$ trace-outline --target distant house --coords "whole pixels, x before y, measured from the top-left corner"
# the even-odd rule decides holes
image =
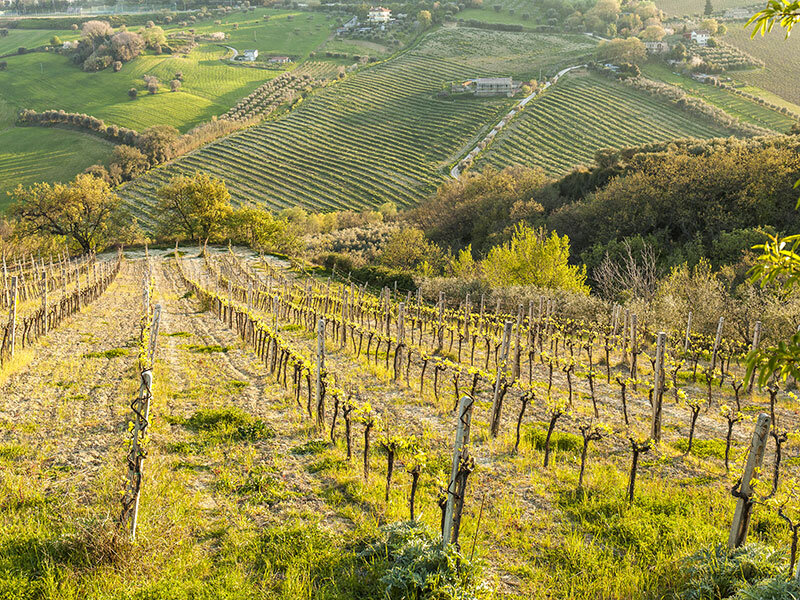
[[[354,17],[337,29],[337,33],[341,34],[345,33],[354,28],[358,25],[358,17]]]
[[[717,78],[713,75],[706,74],[702,73],[695,73],[691,75],[691,78],[699,82],[704,83],[708,83],[712,84],[718,82]]]
[[[669,52],[670,46],[668,42],[664,41],[645,41],[644,43],[647,53],[652,54],[661,54]]]
[[[270,63],[279,64],[284,64],[292,62],[291,58],[287,56],[277,56],[275,57],[271,57],[269,60]]]
[[[701,46],[706,46],[708,41],[711,36],[710,32],[706,30],[693,30],[690,35],[691,41],[696,43]]]
[[[370,22],[375,23],[388,23],[391,19],[391,10],[387,8],[382,7],[373,7],[369,9],[368,18]]]
[[[475,95],[478,96],[505,95],[510,97],[513,93],[513,87],[512,78],[507,77],[503,78],[481,78],[475,79]]]
[[[258,57],[259,53],[257,49],[251,50],[244,50],[241,55],[241,61],[251,62],[255,61]]]

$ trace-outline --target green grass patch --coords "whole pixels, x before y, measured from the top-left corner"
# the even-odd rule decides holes
[[[582,448],[583,442],[580,436],[568,432],[558,431],[557,429],[552,432],[550,443],[551,451],[560,451],[575,454],[579,454]],[[544,450],[547,433],[547,423],[540,423],[529,427],[524,430],[523,439],[529,446],[531,445],[537,450]]]
[[[297,455],[302,455],[319,454],[329,447],[329,445],[325,440],[315,439],[304,443],[291,449],[291,453]]]
[[[190,429],[203,434],[206,442],[211,443],[229,441],[248,441],[252,442],[264,440],[274,437],[274,432],[263,420],[258,419],[236,407],[217,409],[207,409],[196,412],[189,419],[184,421],[183,425]]]
[[[103,358],[110,359],[128,355],[128,350],[121,348],[108,349],[110,350],[86,353],[82,356],[85,358]]]
[[[713,439],[709,440],[699,439],[694,439],[692,446],[691,455],[701,458],[715,458],[724,459],[725,445],[725,440],[721,440]],[[688,439],[680,439],[672,444],[678,450],[685,453],[688,447]]]
[[[184,348],[194,353],[203,354],[223,353],[227,353],[231,349],[227,346],[215,345],[193,345],[185,345]]]
[[[31,450],[20,444],[15,444],[0,444],[0,459],[7,460],[17,460],[30,454]]]

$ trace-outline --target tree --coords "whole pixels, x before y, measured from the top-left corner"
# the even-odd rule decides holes
[[[646,59],[646,50],[642,41],[634,37],[625,39],[619,38],[601,42],[596,51],[596,58],[598,62],[607,63],[620,64],[625,63],[638,64],[642,62]]]
[[[9,30],[6,28],[0,28],[0,37],[2,37],[3,38],[8,36],[9,34]]]
[[[149,163],[147,157],[138,149],[132,146],[121,144],[115,147],[112,153],[112,157],[111,164],[118,166],[121,179],[125,181],[133,179],[145,171],[149,168]]]
[[[222,231],[226,220],[232,213],[229,194],[224,181],[212,177],[205,173],[197,172],[191,176],[180,175],[173,177],[171,181],[159,190],[160,208],[163,212],[162,226],[166,229],[165,233],[175,235],[182,233],[194,241],[199,235],[201,239],[212,239]]]
[[[141,52],[144,47],[144,40],[138,34],[126,31],[124,31],[114,35],[111,39],[111,51],[115,59],[123,62],[127,62],[137,57]]]
[[[588,294],[588,288],[585,283],[587,269],[569,264],[570,245],[568,236],[560,236],[553,231],[548,237],[543,229],[536,229],[521,223],[516,225],[512,240],[505,244],[494,247],[482,264],[486,280],[492,286],[532,285],[549,288],[568,290]]]
[[[644,41],[660,41],[664,38],[666,34],[665,30],[661,26],[657,25],[649,25],[642,33],[640,38]]]
[[[60,46],[62,45],[62,41],[59,37],[54,35],[51,39],[50,42],[52,46]]]
[[[418,20],[422,29],[426,29],[431,26],[432,18],[431,13],[427,10],[421,10],[418,14]]]
[[[705,4],[704,13],[707,17],[714,13],[712,12],[714,11],[713,7],[712,2],[711,0],[706,0]]]
[[[598,0],[594,7],[587,11],[587,15],[592,15],[597,17],[605,23],[611,23],[615,22],[620,12],[620,3],[616,0]]]
[[[57,183],[52,185],[45,183],[35,184],[29,188],[24,188],[20,185],[10,194],[15,201],[10,213],[19,222],[22,232],[46,234],[71,238],[86,252],[101,248],[106,241],[112,215],[119,203],[119,199],[109,186],[108,182],[88,174],[80,174],[68,185]]]
[[[172,157],[173,145],[178,138],[179,134],[177,130],[173,127],[168,125],[156,125],[146,129],[139,135],[136,145],[148,158],[151,164],[157,164],[168,160]]]
[[[716,34],[718,30],[719,25],[716,19],[710,18],[703,20],[700,24],[701,28],[706,29],[712,35]]]
[[[134,99],[136,99],[138,95],[138,90],[134,87],[133,87],[128,90],[128,94],[129,98]]]
[[[94,51],[96,49],[98,42],[104,41],[113,35],[113,29],[109,23],[105,21],[95,20],[91,20],[84,23],[81,30],[82,37],[90,43]]]
[[[441,256],[441,251],[437,246],[426,239],[422,230],[410,227],[406,227],[395,232],[385,245],[380,255],[380,262],[387,266],[407,270],[415,269],[424,262],[430,263],[437,255]]]
[[[177,79],[173,79],[170,83],[170,88],[171,92],[176,92],[180,90],[181,86],[181,82]]]
[[[162,45],[166,43],[166,36],[162,28],[157,26],[153,26],[140,30],[139,34],[147,47],[153,49],[157,46]]]
[[[8,65],[7,61],[3,60],[5,61],[0,61],[0,71],[4,71],[7,70],[7,65]]]
[[[286,254],[295,252],[300,248],[299,227],[285,219],[276,217],[267,210],[262,208],[243,207],[233,211],[228,220],[228,230],[227,237],[235,243],[247,244],[253,249],[264,252],[278,252]]]

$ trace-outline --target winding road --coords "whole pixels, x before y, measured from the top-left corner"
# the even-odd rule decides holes
[[[521,100],[492,128],[488,134],[473,147],[467,155],[457,162],[450,172],[450,176],[455,179],[459,178],[461,173],[460,166],[467,160],[471,162],[481,151],[480,146],[481,142],[490,142],[513,118],[519,111],[531,101],[555,83],[564,75],[570,71],[586,67],[588,65],[582,64],[569,67],[561,70],[554,77],[549,80],[539,89],[533,92]]]

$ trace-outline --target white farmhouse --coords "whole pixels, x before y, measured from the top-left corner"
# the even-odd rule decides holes
[[[706,46],[709,39],[712,35],[706,30],[693,30],[691,33],[691,41],[696,43],[700,46]]]
[[[391,19],[391,11],[390,9],[378,6],[379,7],[371,7],[368,14],[368,18],[370,22],[375,23],[388,23]]]

